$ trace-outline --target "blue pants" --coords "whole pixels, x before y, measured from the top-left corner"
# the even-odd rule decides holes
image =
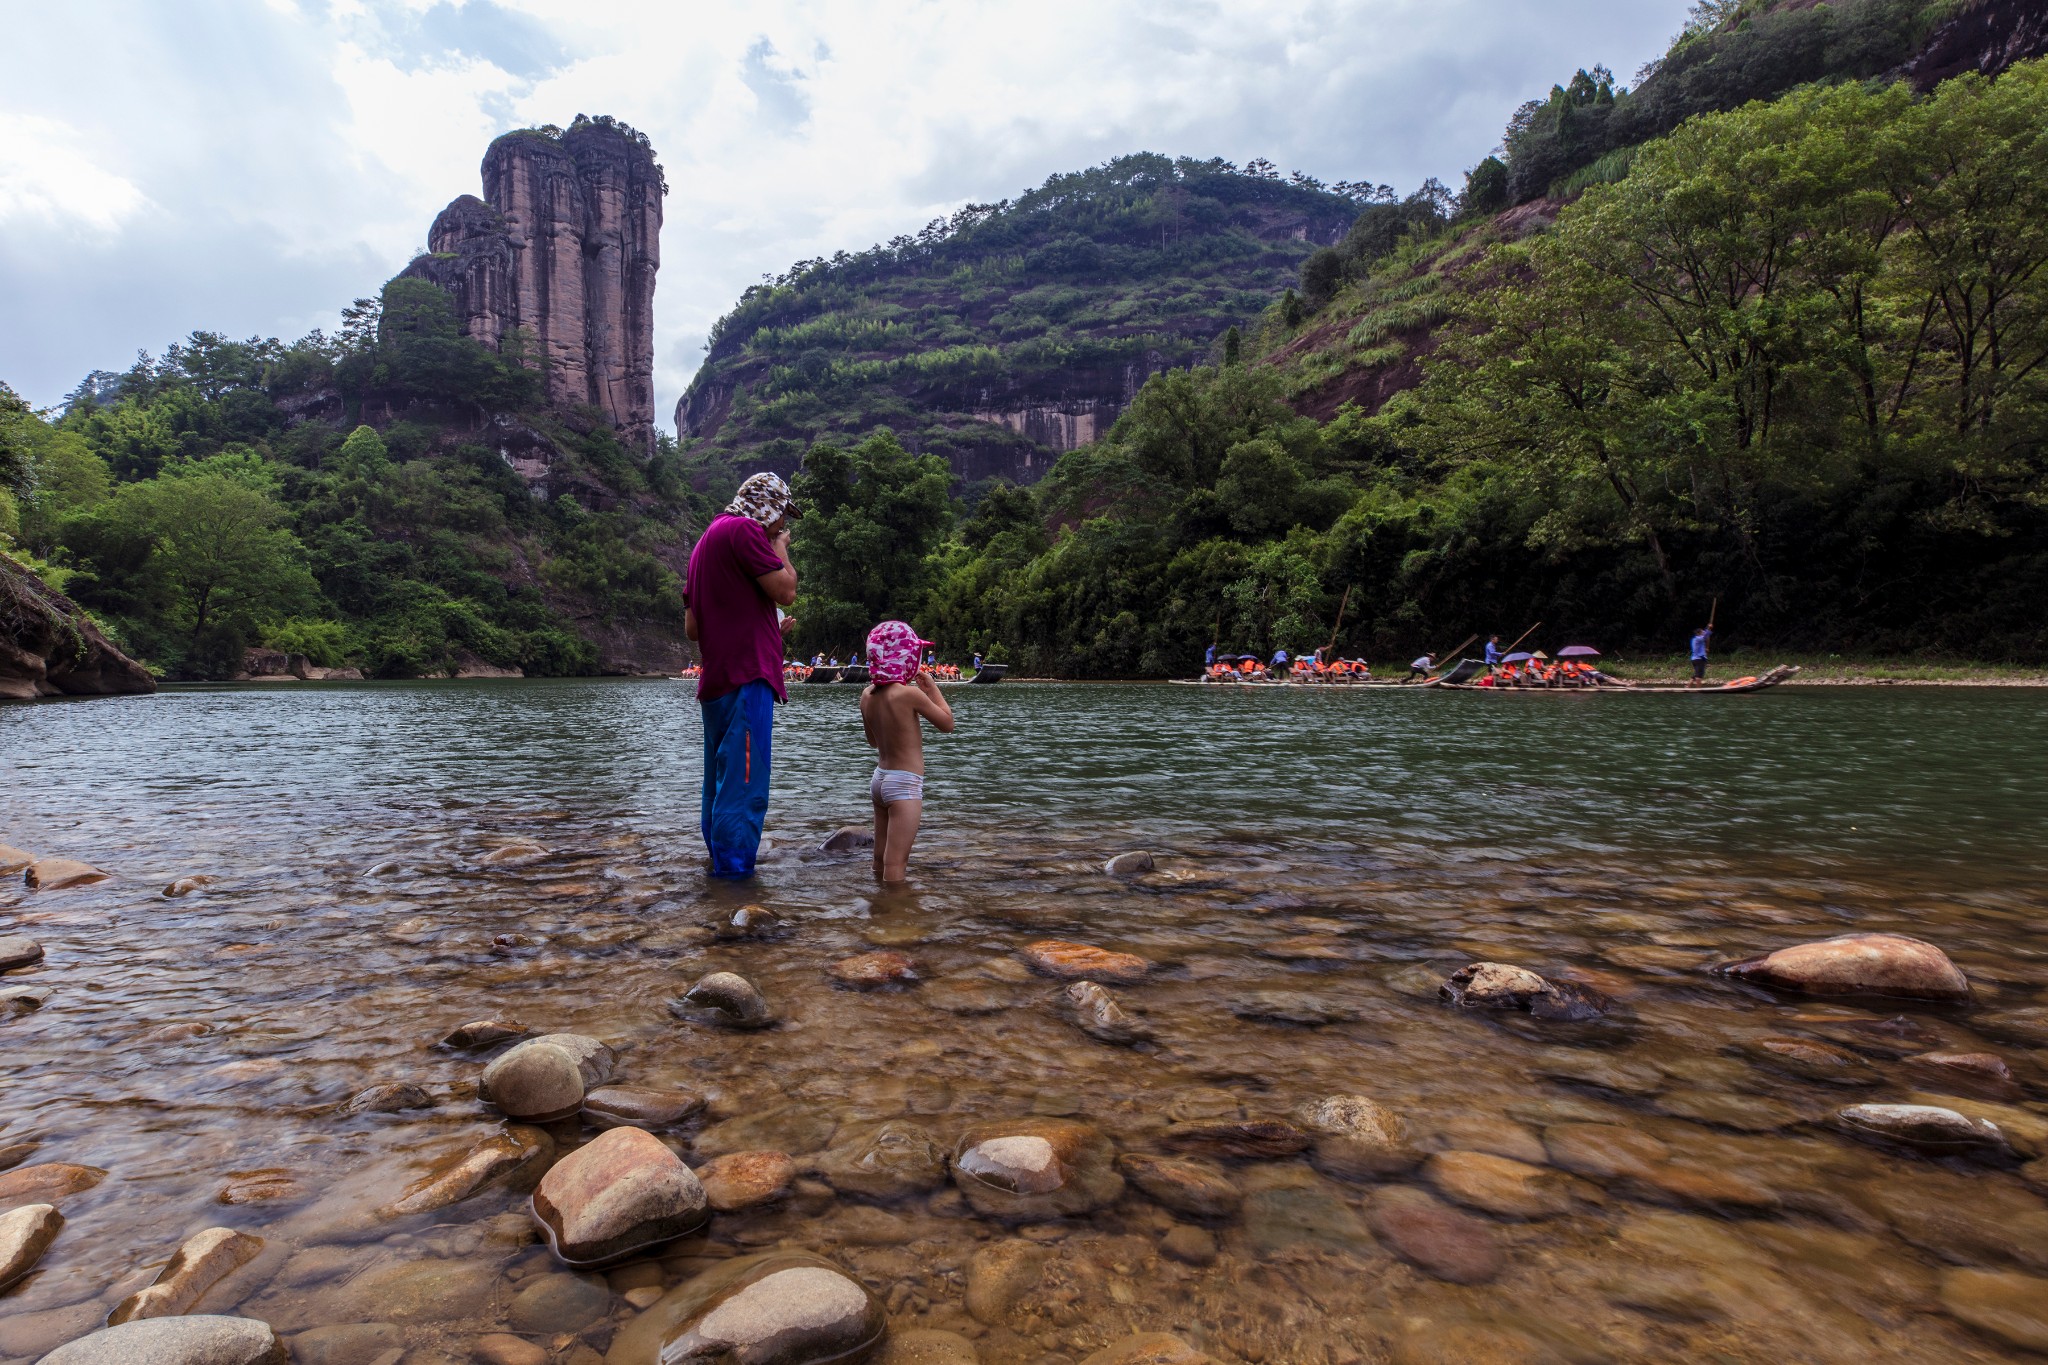
[[[701,703],[704,737],[704,769],[701,811],[701,831],[712,861],[713,877],[742,878],[753,875],[768,803],[775,694],[768,682],[755,681],[714,700]]]

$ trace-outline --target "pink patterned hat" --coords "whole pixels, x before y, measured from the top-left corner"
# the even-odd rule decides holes
[[[908,683],[915,679],[921,668],[923,650],[931,646],[932,642],[921,639],[909,625],[899,620],[888,620],[877,625],[868,635],[866,653],[871,680],[877,683]]]

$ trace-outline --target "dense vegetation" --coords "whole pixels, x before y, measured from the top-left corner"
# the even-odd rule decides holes
[[[1314,242],[1334,239],[1377,189],[1348,183],[1328,188],[1300,173],[1287,180],[1263,160],[1246,167],[1145,154],[1052,179],[1013,201],[974,205],[868,251],[806,261],[750,290],[713,331],[706,359],[683,402],[694,427],[710,436],[697,453],[788,468],[819,437],[856,437],[887,423],[915,450],[943,455],[1025,439],[975,418],[976,411],[1097,391],[1119,398],[1126,367],[1155,370],[1208,357],[1228,325],[1256,317],[1288,283]]]
[[[679,614],[675,576],[655,552],[680,553],[677,523],[686,500],[669,454],[647,463],[631,458],[606,428],[579,434],[541,409],[540,372],[525,366],[518,337],[499,355],[462,336],[445,292],[420,280],[398,279],[348,310],[342,336],[236,342],[202,331],[121,373],[95,372],[46,420],[15,400],[0,415],[0,532],[139,657],[173,677],[229,676],[252,644],[303,654],[320,667],[360,666],[370,676],[442,675],[469,657],[545,675],[595,671],[594,630],[626,622],[673,630]],[[540,499],[487,441],[506,423],[557,450],[548,478],[555,496]]]
[[[806,646],[848,648],[859,620],[904,613],[951,650],[987,649],[1029,671],[1088,676],[1187,673],[1212,639],[1236,650],[1310,649],[1329,641],[1344,591],[1352,593],[1338,648],[1382,658],[1451,644],[1468,629],[1518,630],[1533,619],[1606,645],[1676,647],[1716,597],[1730,642],[1882,651],[1927,649],[2030,660],[2048,658],[2048,481],[2048,64],[2032,62],[1992,82],[1971,76],[1919,98],[1903,87],[1819,86],[1693,121],[1638,150],[1625,177],[1591,187],[1533,236],[1419,201],[1399,234],[1348,252],[1325,313],[1293,322],[1275,304],[1234,363],[1155,377],[1102,443],[1070,454],[1033,490],[997,488],[952,522],[929,501],[930,478],[885,435],[853,452],[813,451],[818,480],[867,488],[873,526],[916,524],[932,548],[876,584],[850,556],[797,540],[806,561]],[[1409,356],[1421,382],[1372,415],[1349,405],[1324,422],[1297,414],[1302,334],[1335,335],[1348,358],[1405,319],[1432,339]],[[858,545],[861,533],[840,499],[831,542]]]

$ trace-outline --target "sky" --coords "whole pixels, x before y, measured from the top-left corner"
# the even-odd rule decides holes
[[[423,247],[431,219],[454,196],[480,192],[478,163],[489,140],[505,130],[610,113],[648,134],[669,180],[655,310],[657,412],[663,425],[700,361],[707,332],[747,286],[799,259],[864,248],[971,203],[1009,198],[1055,174],[1135,151],[1271,162],[1319,177],[1414,187],[1433,174],[1451,185],[1494,147],[1513,108],[1594,62],[1627,76],[1661,53],[1685,19],[1685,0],[745,0],[0,0],[0,378],[37,405],[55,404],[92,368],[120,369],[196,329],[289,339],[338,324],[341,307],[375,290]]]

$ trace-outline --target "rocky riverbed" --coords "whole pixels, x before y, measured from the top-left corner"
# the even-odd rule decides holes
[[[343,819],[253,783],[188,789],[149,812],[21,820],[0,887],[0,1361],[309,1361],[329,1365],[880,1361],[895,1365],[1326,1365],[1362,1361],[2007,1360],[2048,1349],[2048,970],[2029,885],[1786,852],[1730,862],[1395,849],[1229,828],[1136,844],[1100,824],[1018,827],[957,816],[927,837],[921,894],[876,895],[864,851],[827,821],[779,824],[755,886],[707,887],[688,838],[605,800],[351,799]]]

